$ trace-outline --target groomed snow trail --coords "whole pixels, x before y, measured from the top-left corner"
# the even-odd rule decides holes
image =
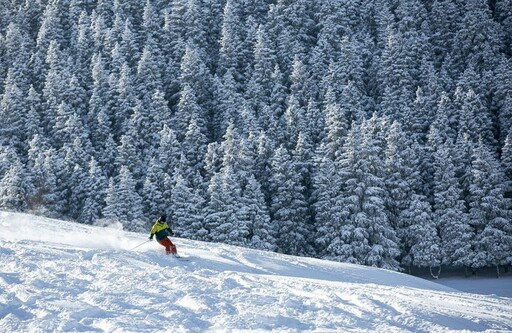
[[[284,255],[229,246],[179,239],[174,239],[180,253],[191,261],[179,261],[163,254],[163,248],[155,242],[147,243],[133,251],[128,250],[147,240],[147,235],[126,232],[114,229],[93,227],[23,214],[0,212],[0,332],[200,332],[265,331],[290,332],[512,332],[512,298],[465,293],[425,280],[395,272],[366,267]]]

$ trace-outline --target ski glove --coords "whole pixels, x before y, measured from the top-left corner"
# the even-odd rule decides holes
[[[149,238],[150,242],[151,241],[153,240],[153,236],[152,234]]]

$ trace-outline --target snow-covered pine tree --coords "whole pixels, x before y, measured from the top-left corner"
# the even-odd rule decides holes
[[[50,149],[47,141],[42,135],[36,135],[29,141],[28,162],[28,178],[30,182],[27,200],[27,209],[41,213],[47,211],[51,212],[50,210],[55,202],[57,190],[56,187],[57,182],[54,168],[55,168],[52,158],[55,154],[54,149]]]
[[[460,75],[469,64],[478,64],[478,72],[482,72],[489,71],[497,65],[496,59],[493,55],[498,54],[503,45],[503,29],[501,25],[494,20],[488,2],[480,0],[469,0],[460,4],[460,10],[459,15],[461,18],[458,22],[455,32],[451,56],[453,60],[454,71],[455,69]],[[486,79],[479,83],[483,87],[487,84]]]
[[[183,168],[183,176],[187,178],[191,185],[204,190],[206,187],[204,178],[202,174],[204,166],[204,158],[207,151],[207,143],[208,141],[205,134],[206,129],[199,126],[196,119],[191,119],[191,120],[181,146],[183,154],[180,158],[181,167]]]
[[[102,210],[102,214],[105,219],[109,221],[119,221],[119,211],[120,213],[119,201],[114,177],[109,177],[108,185],[105,197],[105,205]]]
[[[143,211],[146,217],[161,214],[166,211],[168,201],[170,198],[170,193],[171,189],[166,188],[165,183],[165,178],[169,178],[169,175],[164,172],[156,157],[152,157],[147,167],[145,178],[142,187],[141,194],[143,205]]]
[[[240,86],[235,81],[233,74],[233,71],[230,67],[223,76],[223,77],[216,81],[218,86],[216,95],[218,99],[216,107],[216,111],[213,117],[213,126],[215,138],[220,137],[226,132],[227,126],[231,123],[237,124],[239,127],[241,124],[241,120],[240,109],[242,109],[243,101],[242,95],[238,91],[237,86]]]
[[[408,252],[402,260],[402,265],[407,266],[412,265],[416,267],[428,267],[432,277],[437,279],[440,274],[443,255],[440,238],[432,214],[431,206],[426,197],[418,194],[412,194],[409,207],[402,212],[400,217],[406,227],[404,231],[406,235],[402,240]],[[433,270],[437,268],[437,273]]]
[[[503,146],[510,129],[512,128],[512,62],[504,56],[500,62],[499,66],[495,70],[495,80],[493,81],[495,86],[495,91],[493,98],[492,110],[497,113],[498,129],[498,141],[501,146]],[[512,22],[512,12],[509,20]]]
[[[248,239],[245,245],[256,249],[267,250],[275,250],[276,246],[276,242],[272,232],[271,221],[265,199],[259,183],[253,175],[250,175],[248,179],[240,200],[241,206],[237,215],[241,223],[249,227]]]
[[[243,75],[244,70],[243,65],[249,59],[243,59],[244,55],[244,47],[243,42],[245,35],[245,31],[244,22],[241,17],[241,9],[242,5],[240,2],[233,0],[227,0],[224,7],[220,41],[219,42],[220,46],[219,51],[219,59],[218,63],[217,74],[222,77],[226,72],[230,71],[234,81],[238,84],[242,84],[245,79]]]
[[[511,201],[512,197],[512,128],[509,130],[502,149],[501,162],[504,174],[505,179],[504,188],[504,196]]]
[[[42,106],[41,97],[39,93],[35,89],[32,84],[28,90],[28,95],[26,98],[26,107],[24,112],[26,115],[26,122],[25,127],[27,142],[29,142],[35,135],[42,134],[41,117],[42,112],[41,110]]]
[[[11,147],[17,150],[17,154],[21,154],[24,150],[26,135],[25,130],[27,113],[21,112],[25,109],[24,104],[24,93],[20,87],[18,81],[13,72],[9,70],[4,87],[3,95],[1,96],[0,107],[0,118],[2,119],[0,127],[0,145],[6,147]]]
[[[471,243],[472,231],[469,223],[466,206],[462,196],[462,189],[456,176],[456,169],[454,164],[453,149],[449,142],[438,147],[434,155],[433,169],[434,173],[433,183],[434,201],[433,207],[434,219],[440,234],[441,240],[441,248],[444,253],[443,260],[443,264],[452,267],[459,267],[466,266],[469,262],[469,256],[471,249]]]
[[[324,108],[325,130],[324,144],[325,144],[327,151],[332,160],[339,160],[342,151],[341,150],[345,142],[349,126],[345,112],[345,110],[341,109],[339,105],[336,101],[336,98],[333,90],[329,88],[325,97]]]
[[[137,65],[137,69],[135,77],[135,88],[138,98],[142,103],[142,105],[147,106],[151,104],[152,98],[155,93],[163,90],[163,86],[161,70],[162,58],[160,48],[154,39],[150,37],[146,41],[140,58]]]
[[[0,184],[0,208],[2,209],[16,211],[24,211],[27,207],[27,196],[29,187],[26,170],[14,151],[9,153],[8,153],[10,161],[6,171],[1,175]],[[2,159],[6,157],[4,153]]]
[[[307,240],[309,236],[307,228],[307,203],[303,194],[299,177],[294,171],[294,160],[283,145],[276,150],[271,162],[271,167],[270,192],[271,198],[270,211],[273,221],[272,225],[273,227],[272,234],[276,240],[277,250],[282,253],[297,255],[303,255],[307,253]]]
[[[202,112],[198,116],[197,121],[200,123],[208,123],[208,117],[207,110],[211,109],[211,104],[214,100],[213,95],[214,86],[212,76],[205,63],[205,60],[203,54],[204,50],[197,46],[199,44],[194,44],[188,43],[180,63],[180,73],[179,80],[183,91],[187,85],[192,90],[198,104],[201,108]],[[191,1],[188,3],[193,3],[198,0]],[[196,34],[194,38],[198,37]]]
[[[483,142],[490,147],[497,147],[497,143],[495,138],[492,121],[488,109],[486,109],[481,100],[481,97],[476,95],[476,94],[473,90],[469,90],[463,97],[462,108],[460,111],[459,124],[459,130],[468,135],[473,142],[477,142],[480,138],[485,141]]]
[[[337,201],[341,192],[341,184],[335,163],[328,154],[326,146],[322,144],[317,150],[315,154],[313,180],[313,206],[315,229],[315,240],[314,244],[317,255],[323,258],[333,260],[341,260],[338,256],[340,253],[334,244],[341,244],[341,232],[342,218],[339,213],[341,208]]]
[[[187,84],[183,84],[182,89],[180,93],[180,97],[172,124],[172,127],[175,132],[177,136],[178,140],[182,141],[185,136],[188,127],[192,119],[199,120],[204,124],[204,118],[201,117],[204,113],[204,109],[198,104],[196,93],[192,87]]]
[[[384,181],[387,194],[385,201],[385,205],[390,225],[392,226],[400,240],[401,251],[402,256],[407,257],[413,244],[409,230],[415,224],[420,222],[415,220],[417,219],[422,221],[426,218],[419,219],[418,215],[422,214],[418,210],[427,210],[426,206],[429,202],[423,203],[427,199],[418,194],[421,190],[420,174],[418,166],[418,159],[416,151],[420,150],[418,144],[413,142],[402,129],[401,124],[395,121],[388,130],[386,138],[386,149],[384,153],[385,177]],[[407,265],[411,264],[411,259],[403,258],[406,262],[401,263]],[[413,203],[412,201],[414,197],[419,202]]]
[[[341,215],[344,221],[341,231],[342,237],[341,254],[341,260],[372,266],[396,270],[399,266],[397,259],[399,253],[399,241],[394,230],[390,224],[387,216],[384,203],[387,195],[383,178],[384,172],[382,157],[383,140],[381,131],[384,127],[384,120],[374,115],[371,119],[364,121],[358,126],[354,126],[350,131],[343,149],[343,154],[340,161],[341,173],[341,181],[344,186],[341,200],[342,210]]]
[[[264,25],[260,25],[256,33],[256,38],[254,50],[254,68],[252,72],[252,75],[247,85],[246,98],[256,110],[261,111],[266,106],[270,105],[270,98],[272,90],[272,75],[276,62],[274,49],[272,47],[270,39]]]
[[[92,224],[102,217],[101,213],[104,203],[107,186],[107,179],[96,160],[92,157],[89,163],[89,167],[87,176],[84,181],[83,187],[83,191],[85,198],[77,219],[80,223]]]
[[[205,227],[208,231],[207,240],[215,242],[230,242],[230,235],[234,228],[232,217],[233,217],[236,211],[237,207],[233,205],[233,198],[237,193],[230,193],[226,191],[234,188],[228,186],[234,185],[235,181],[233,177],[232,168],[228,166],[223,168],[220,172],[214,175],[210,180],[208,188],[208,200],[205,217]]]
[[[127,166],[121,166],[114,191],[116,192],[113,202],[109,204],[115,207],[115,215],[123,225],[126,230],[140,232],[145,232],[147,228],[147,219],[143,213],[142,199],[136,190],[136,183],[133,178],[132,174]],[[111,189],[110,190],[106,193],[110,193]]]
[[[193,188],[179,172],[175,172],[173,181],[175,185],[172,190],[171,198],[169,207],[172,213],[172,220],[174,224],[173,229],[178,237],[194,239],[205,241],[208,240],[208,232],[204,225],[205,217],[205,200],[200,194],[198,188]]]
[[[470,266],[473,270],[488,266],[496,266],[510,264],[510,252],[512,248],[512,227],[510,219],[510,211],[506,200],[503,195],[503,185],[504,179],[501,167],[482,140],[479,140],[478,144],[473,152],[471,167],[471,182],[469,190],[469,221],[474,233],[471,241],[472,251]]]

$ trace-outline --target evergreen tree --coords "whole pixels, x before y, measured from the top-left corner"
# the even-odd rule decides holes
[[[403,248],[403,255],[407,255],[411,245],[409,230],[416,222],[416,218],[421,219],[417,215],[425,214],[430,215],[430,208],[425,206],[429,203],[422,202],[426,199],[415,193],[419,192],[420,188],[419,174],[417,166],[417,159],[415,151],[419,147],[406,138],[399,123],[394,121],[386,136],[387,146],[385,152],[385,187],[388,194],[385,201],[385,205],[389,222],[397,234],[400,239],[400,243]],[[421,218],[425,225],[431,222],[425,221],[426,217]],[[414,198],[418,202],[411,202]],[[408,218],[403,218],[405,213]],[[428,219],[432,218],[428,215]],[[428,210],[428,212],[422,210]]]
[[[203,110],[209,110],[212,99],[213,91],[213,85],[211,75],[204,61],[203,50],[193,44],[188,44],[180,64],[180,74],[179,78],[183,90],[187,86],[194,91],[194,93],[197,99],[197,103],[205,109]],[[203,121],[207,121],[206,113],[203,113],[201,119]]]
[[[16,148],[18,154],[21,154],[24,149],[24,142],[26,139],[25,129],[26,123],[26,114],[22,112],[24,109],[24,95],[10,69],[9,71],[0,104],[0,116],[2,120],[0,127],[0,142],[1,146]]]
[[[106,220],[115,221],[119,221],[118,214],[120,206],[119,205],[119,201],[116,188],[114,177],[110,177],[109,180],[105,198],[105,205],[102,210],[102,215]]]
[[[136,64],[140,56],[140,52],[138,42],[135,33],[133,32],[134,28],[130,19],[131,18],[126,18],[123,31],[122,30],[121,40],[119,45],[121,54],[125,55],[127,64],[131,68],[136,68]]]
[[[407,226],[406,235],[406,239],[402,241],[409,250],[407,254],[402,260],[402,264],[407,265],[413,265],[417,267],[429,267],[432,277],[438,278],[440,273],[440,268],[443,256],[440,238],[434,221],[432,217],[431,207],[425,196],[414,194],[410,201],[410,206],[402,212],[401,217],[404,221],[403,224]],[[433,268],[439,267],[438,273],[434,273]]]
[[[112,100],[113,108],[113,122],[112,126],[114,130],[114,138],[117,142],[122,134],[123,135],[127,130],[128,119],[132,113],[136,105],[136,97],[135,86],[131,69],[127,63],[123,61],[118,80],[112,83],[115,87],[114,91],[112,94],[113,102]]]
[[[512,62],[508,59],[504,57],[495,71],[495,78],[494,82],[495,88],[493,99],[492,111],[497,113],[498,139],[499,144],[503,146],[510,128],[512,128]],[[510,19],[512,22],[512,15]]]
[[[261,111],[266,106],[270,105],[270,98],[273,84],[272,79],[274,68],[276,64],[275,54],[272,48],[270,39],[264,25],[260,25],[256,33],[256,38],[254,50],[254,68],[252,72],[252,75],[247,85],[246,98],[256,110]]]
[[[64,41],[64,34],[59,15],[62,4],[60,1],[53,1],[45,6],[41,21],[41,24],[37,32],[35,50],[31,57],[30,62],[32,66],[33,83],[37,84],[36,89],[41,92],[46,75],[48,71],[48,65],[45,60],[48,52],[51,48],[51,43],[60,44]]]
[[[81,223],[91,224],[100,219],[106,192],[107,186],[107,179],[101,169],[94,157],[90,159],[87,177],[85,180],[84,189],[85,200],[77,219]]]
[[[127,166],[131,170],[138,172],[139,162],[135,141],[135,138],[128,134],[124,134],[121,138],[119,145],[117,147],[117,151],[115,155],[115,165],[119,170],[123,166]]]
[[[303,255],[307,254],[308,246],[307,242],[308,238],[307,217],[307,204],[301,187],[300,180],[294,171],[294,161],[284,146],[280,146],[275,153],[271,162],[271,200],[270,211],[274,228],[272,233],[276,240],[277,250],[280,252],[295,255]]]
[[[184,84],[180,93],[180,100],[178,104],[173,123],[173,128],[175,131],[177,136],[180,141],[184,138],[187,128],[192,120],[197,121],[202,121],[200,124],[204,126],[205,125],[203,116],[204,114],[204,110],[198,103],[197,97],[195,91],[190,85],[186,84]]]
[[[29,188],[29,192],[27,195],[27,208],[36,212],[39,209],[43,209],[45,202],[44,197],[50,190],[50,186],[46,185],[53,182],[49,181],[52,170],[47,170],[45,162],[48,148],[48,144],[38,133],[31,138],[29,142],[27,169],[29,170],[28,178],[30,182]]]
[[[122,166],[119,173],[117,182],[115,185],[115,198],[114,202],[109,204],[116,208],[115,216],[121,221],[126,230],[141,232],[146,231],[147,225],[146,226],[147,221],[144,217],[143,212],[142,200],[135,187],[135,182],[130,171],[126,166]]]
[[[41,120],[42,110],[42,103],[40,94],[36,91],[32,85],[31,85],[29,89],[28,95],[26,99],[26,107],[24,111],[23,111],[26,116],[26,121],[25,128],[27,140],[29,140],[38,134],[42,134],[43,130],[41,125],[42,119]]]
[[[466,203],[467,207],[469,200],[469,188],[471,184],[471,164],[475,143],[471,141],[468,134],[462,133],[459,132],[455,145],[453,155],[456,176],[461,186],[462,194],[462,198]]]
[[[511,199],[512,197],[512,130],[509,130],[508,134],[505,141],[502,151],[501,162],[504,174],[505,179],[504,188],[505,192],[504,194],[506,198]]]
[[[243,64],[248,59],[243,59],[244,51],[242,43],[244,39],[244,28],[242,24],[243,22],[241,16],[241,4],[237,1],[227,0],[224,8],[221,35],[219,42],[220,46],[219,53],[219,59],[217,73],[219,76],[223,76],[229,70],[233,76],[234,81],[240,84],[245,81],[243,74],[244,68],[242,68]]]
[[[284,120],[286,125],[285,134],[285,142],[297,142],[299,134],[307,131],[306,124],[304,123],[305,119],[305,111],[301,105],[298,98],[293,94],[291,94],[288,101],[286,109],[284,115]]]
[[[153,214],[159,214],[159,212],[165,212],[167,205],[167,199],[170,199],[170,192],[171,190],[166,187],[166,179],[171,177],[163,171],[157,158],[152,158],[148,165],[141,193],[142,193],[143,211],[147,217]]]
[[[465,204],[462,198],[462,190],[456,176],[456,172],[453,155],[453,148],[447,143],[439,147],[434,155],[434,202],[433,206],[434,212],[434,220],[440,233],[441,243],[441,248],[444,253],[443,260],[443,264],[454,267],[459,267],[467,265],[471,246],[470,240],[472,235]]]
[[[145,174],[144,172],[145,168],[144,165],[148,165],[151,157],[155,152],[158,142],[155,137],[158,132],[153,129],[153,125],[154,123],[150,108],[144,106],[141,101],[137,101],[134,109],[128,123],[126,135],[129,135],[133,143],[136,154],[132,159],[135,167],[132,171],[137,178]]]
[[[506,200],[503,195],[503,176],[499,165],[481,139],[473,153],[471,167],[471,184],[469,190],[469,221],[474,233],[474,235],[471,241],[472,249],[470,261],[470,267],[475,270],[482,267],[504,265],[509,264],[512,241],[511,227],[509,217],[511,212],[507,209]]]
[[[458,117],[456,113],[454,105],[446,93],[442,93],[437,106],[436,115],[430,126],[429,134],[427,136],[429,143],[435,151],[437,146],[449,141],[454,142],[457,137],[457,129]]]
[[[198,189],[192,187],[180,173],[175,173],[174,178],[175,185],[172,191],[170,207],[172,211],[172,218],[175,223],[175,231],[177,236],[185,238],[201,240],[207,240],[208,232],[204,225],[205,215],[205,200],[199,193]]]
[[[254,176],[250,175],[245,188],[243,191],[241,201],[241,206],[238,214],[241,224],[249,226],[249,232],[247,236],[248,240],[245,245],[256,249],[267,250],[275,250],[276,241],[272,233],[270,217],[261,186]]]
[[[325,145],[320,145],[315,154],[315,165],[313,177],[313,202],[315,230],[315,241],[316,253],[323,258],[333,260],[343,260],[344,258],[339,258],[338,245],[341,245],[341,235],[342,217],[340,214],[340,206],[337,201],[341,193],[341,182],[337,171],[335,162],[330,158]]]
[[[90,17],[87,12],[88,11],[82,10],[77,23],[76,35],[71,42],[71,47],[76,51],[74,68],[75,67],[73,72],[76,76],[78,80],[78,85],[85,89],[91,86],[91,78],[90,76],[91,62],[93,58],[93,49],[94,51]]]
[[[325,125],[325,144],[329,154],[333,160],[338,160],[341,154],[341,149],[344,144],[349,126],[343,109],[336,103],[334,93],[331,89],[327,91],[324,113]]]
[[[3,55],[4,59],[3,62],[4,69],[0,72],[5,74],[4,70],[13,77],[10,79],[15,79],[20,89],[25,90],[29,87],[25,88],[28,84],[29,68],[25,65],[29,62],[32,43],[30,39],[29,34],[26,30],[27,26],[21,26],[15,22],[11,22],[5,31],[3,41],[5,51]],[[4,78],[4,74],[0,77]]]
[[[389,222],[384,205],[386,197],[386,192],[383,177],[384,173],[382,159],[382,145],[378,133],[382,128],[382,121],[375,116],[350,130],[344,148],[340,164],[342,176],[341,181],[344,185],[341,201],[342,207],[341,215],[344,221],[341,232],[342,236],[342,244],[338,245],[340,259],[344,261],[397,270],[398,266],[397,258],[399,254],[398,239],[395,232]]]
[[[184,33],[184,39],[187,45],[195,45],[201,48],[205,47],[204,43],[206,42],[207,28],[205,25],[207,22],[204,18],[204,12],[201,7],[201,0],[187,0],[185,6],[186,6],[185,10],[183,14],[183,21],[185,25],[183,33]]]
[[[149,107],[150,111],[148,112],[151,116],[150,117],[152,127],[158,131],[151,140],[159,140],[159,135],[156,134],[161,131],[165,126],[169,126],[171,122],[171,111],[166,100],[163,91],[157,90],[153,95]],[[156,132],[154,129],[152,132]]]
[[[214,116],[214,124],[213,128],[215,132],[215,137],[220,137],[220,134],[225,132],[230,121],[242,126],[241,121],[240,109],[242,108],[243,102],[242,96],[237,91],[237,85],[233,76],[233,69],[228,69],[223,78],[217,81],[218,83],[218,91],[217,95],[219,100],[216,113]]]
[[[73,183],[67,183],[67,169],[64,163],[64,157],[55,150],[50,148],[46,153],[43,167],[42,168],[45,177],[43,178],[41,198],[44,203],[41,207],[42,212],[47,212],[51,216],[65,216],[68,208],[68,199],[70,195],[70,190],[69,185]]]
[[[209,200],[207,206],[207,211],[205,219],[205,224],[208,231],[208,240],[216,242],[222,242],[240,245],[244,238],[248,234],[248,230],[244,228],[237,228],[235,217],[239,208],[238,201],[241,194],[241,190],[235,174],[231,165],[227,165],[211,178],[208,190]]]
[[[182,144],[182,148],[183,156],[179,158],[182,165],[185,169],[183,175],[195,187],[205,188],[205,186],[202,174],[204,166],[204,159],[207,149],[207,139],[203,132],[204,132],[198,125],[194,118],[192,119],[189,125]]]
[[[162,61],[159,47],[158,46],[153,38],[149,38],[146,42],[140,58],[138,62],[135,80],[135,85],[138,98],[142,103],[144,105],[150,105],[153,95],[158,91],[162,91],[163,87],[161,68]]]
[[[510,0],[497,0],[495,6],[494,15],[497,16],[498,22],[500,22],[504,30],[504,40],[505,44],[508,48],[508,55],[512,50],[512,30],[511,26],[512,22],[512,4]]]
[[[494,134],[492,122],[489,114],[482,104],[479,97],[475,93],[474,91],[470,90],[465,94],[461,111],[459,130],[468,134],[470,138],[473,142],[477,142],[480,136],[484,141],[484,143],[490,147],[497,147],[497,143]]]
[[[159,143],[157,151],[158,161],[161,167],[162,171],[170,175],[172,175],[176,166],[179,162],[180,157],[181,153],[181,148],[179,143],[174,132],[167,125],[163,125],[163,126],[159,133]]]
[[[447,56],[453,52],[454,42],[454,37],[461,19],[459,12],[458,4],[455,2],[447,0],[435,0],[432,5],[430,19],[431,17],[431,25],[433,34],[431,38],[432,42],[434,61],[436,68],[440,68],[442,63],[444,62]]]
[[[27,208],[27,197],[28,191],[27,174],[19,158],[12,152],[8,169],[4,172],[0,181],[0,207],[7,210],[22,211]]]
[[[462,18],[457,26],[456,32],[454,38],[453,45],[457,45],[460,47],[453,47],[452,52],[452,56],[455,68],[461,73],[470,64],[478,65],[478,72],[482,71],[491,70],[496,64],[494,55],[499,53],[503,45],[502,39],[503,31],[500,25],[492,19],[492,15],[488,3],[482,0],[468,0],[463,3],[461,9]]]

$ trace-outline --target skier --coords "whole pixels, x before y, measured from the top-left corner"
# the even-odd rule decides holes
[[[157,219],[150,232],[149,240],[152,240],[154,235],[156,235],[156,239],[161,245],[165,247],[166,254],[170,254],[177,255],[177,251],[176,247],[172,242],[169,237],[174,235],[172,231],[166,222],[166,215],[164,214]]]

